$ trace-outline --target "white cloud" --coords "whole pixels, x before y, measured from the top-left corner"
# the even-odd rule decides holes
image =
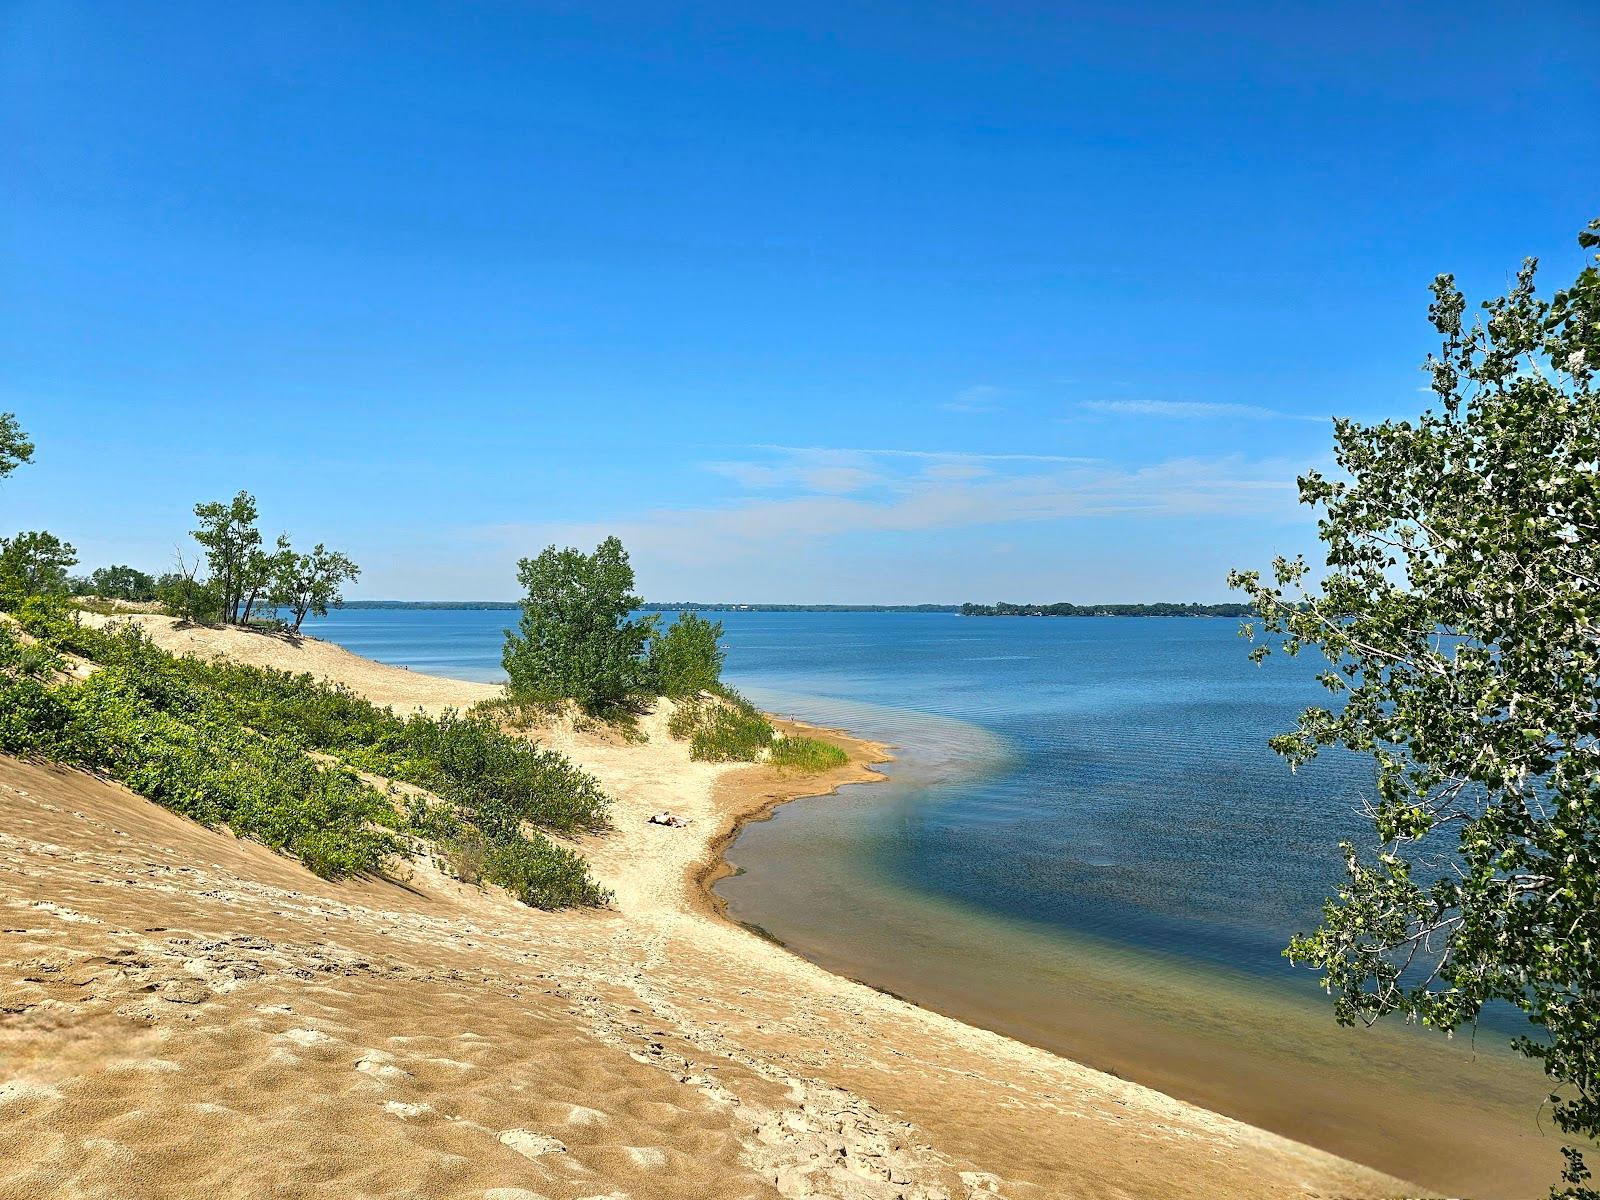
[[[1138,400],[1095,400],[1084,402],[1081,407],[1100,412],[1188,419],[1241,418],[1304,421],[1327,423],[1331,418],[1291,413],[1266,407],[1246,404],[1187,401]]]
[[[1009,393],[1009,389],[986,384],[979,384],[962,389],[953,399],[938,405],[942,410],[956,413],[977,414],[997,411],[1001,408],[1000,399]]]

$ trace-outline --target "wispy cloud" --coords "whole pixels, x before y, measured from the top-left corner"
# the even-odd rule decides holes
[[[995,412],[1002,408],[1001,399],[1009,393],[1010,389],[987,384],[978,384],[963,389],[950,400],[938,405],[942,410],[956,413],[977,414]]]
[[[850,455],[885,458],[903,458],[949,462],[1020,462],[1085,464],[1097,461],[1091,458],[1065,455],[1022,453],[991,453],[960,451],[905,449],[863,448],[798,447],[775,444],[755,444],[751,449],[801,455]]]
[[[881,475],[867,467],[844,462],[794,460],[777,464],[734,461],[711,462],[704,464],[705,469],[753,490],[768,490],[794,488],[829,494],[842,494],[861,490],[881,482]]]
[[[1091,400],[1083,403],[1080,407],[1099,412],[1187,419],[1239,418],[1302,421],[1325,423],[1329,421],[1327,417],[1292,413],[1267,407],[1247,404],[1187,401],[1137,400]]]
[[[1241,456],[1172,458],[1137,468],[1057,455],[946,453],[916,450],[769,448],[776,461],[710,464],[711,469],[756,493],[719,505],[660,509],[600,522],[560,525],[495,527],[478,533],[520,547],[555,542],[584,545],[615,532],[641,557],[662,564],[701,567],[771,554],[775,545],[804,545],[814,550],[863,534],[902,534],[1040,521],[1245,515],[1286,518],[1296,510],[1294,479],[1307,463]],[[863,471],[868,478],[826,476],[833,469]],[[796,493],[776,496],[761,494],[781,485]],[[845,467],[821,465],[839,455]]]

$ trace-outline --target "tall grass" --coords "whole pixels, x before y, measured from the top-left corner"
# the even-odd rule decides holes
[[[669,732],[676,738],[689,741],[691,758],[701,761],[723,762],[736,761],[755,762],[773,742],[775,734],[771,724],[749,702],[730,689],[720,695],[704,695],[682,701],[669,720]]]
[[[781,768],[810,772],[818,772],[842,767],[850,761],[845,751],[830,743],[814,738],[802,736],[788,736],[776,740],[771,747],[769,759],[770,763]]]

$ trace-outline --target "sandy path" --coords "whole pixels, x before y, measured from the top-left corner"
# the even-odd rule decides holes
[[[158,645],[171,653],[211,659],[228,659],[257,666],[311,673],[320,678],[343,683],[375,703],[390,706],[403,713],[419,709],[435,715],[449,707],[464,709],[478,702],[500,696],[503,690],[499,685],[443,678],[375,662],[356,655],[334,644],[309,636],[276,635],[237,628],[190,625],[158,614],[121,614],[109,617],[84,611],[81,616],[86,625],[131,624],[143,630]]]
[[[615,830],[583,847],[618,900],[612,912],[545,914],[455,883],[420,863],[406,881],[325,882],[269,851],[202,828],[88,776],[0,759],[0,1197],[18,1196],[466,1196],[502,1200],[677,1197],[1048,1198],[1400,1196],[1403,1185],[1331,1156],[844,981],[715,916],[697,882],[735,819],[794,793],[798,784],[767,769],[691,763],[656,715],[645,720],[648,744],[617,744],[561,726],[544,738],[594,771],[617,798]],[[398,707],[471,704],[486,688],[372,664],[324,643],[244,635],[251,661],[316,672]],[[235,649],[154,617],[151,633],[169,648]],[[854,758],[822,786],[868,778],[874,748],[840,738]],[[651,826],[643,818],[665,806],[691,819],[687,830]],[[846,788],[839,803],[870,802],[870,790]]]

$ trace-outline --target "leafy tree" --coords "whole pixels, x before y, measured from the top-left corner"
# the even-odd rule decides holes
[[[1600,1135],[1600,498],[1600,271],[1591,265],[1548,301],[1535,294],[1535,261],[1527,260],[1507,296],[1484,302],[1485,318],[1465,323],[1466,302],[1449,274],[1435,279],[1430,316],[1444,343],[1426,364],[1440,404],[1413,421],[1335,422],[1336,459],[1348,478],[1302,477],[1301,502],[1320,508],[1327,574],[1315,583],[1303,558],[1276,560],[1271,583],[1255,572],[1235,572],[1230,581],[1250,594],[1265,628],[1289,655],[1314,646],[1330,663],[1320,680],[1342,705],[1309,708],[1272,746],[1294,766],[1337,744],[1374,758],[1377,780],[1369,852],[1343,845],[1346,876],[1314,933],[1296,937],[1285,954],[1321,969],[1340,1023],[1371,1022],[1392,1011],[1445,1031],[1473,1022],[1485,1004],[1499,1000],[1521,1008],[1537,1031],[1514,1043],[1554,1080],[1554,1121],[1577,1142]],[[1569,1146],[1561,1196],[1599,1197],[1577,1146]],[[1584,248],[1600,247],[1600,220],[1578,238]]]
[[[215,589],[190,575],[169,571],[156,582],[155,597],[169,615],[195,623],[208,623],[221,619],[222,603]]]
[[[0,539],[0,606],[14,607],[27,597],[42,595],[65,595],[68,591],[68,573],[77,561],[75,549],[47,531],[21,532],[11,539]]]
[[[148,574],[125,564],[96,568],[84,582],[86,594],[112,599],[132,601],[146,601],[155,599],[156,580]]]
[[[651,630],[648,650],[647,671],[652,687],[660,694],[675,698],[693,696],[718,687],[725,654],[719,642],[724,630],[722,624],[704,619],[691,612],[681,613],[671,627]]]
[[[536,557],[519,561],[518,579],[526,590],[519,633],[507,629],[503,660],[513,697],[538,700],[571,698],[591,712],[624,705],[642,690],[642,652],[654,621],[630,619],[641,602],[633,593],[634,573],[620,540],[609,536],[592,554],[550,546]]]
[[[299,631],[306,616],[326,617],[329,607],[337,608],[343,605],[342,584],[359,578],[360,568],[350,558],[339,552],[329,550],[319,542],[309,554],[298,554],[291,549],[286,537],[280,537],[278,544],[279,553],[275,558],[271,601],[275,606],[289,609],[293,615],[292,629]]]
[[[21,428],[12,412],[0,413],[0,478],[10,475],[18,466],[31,462],[35,447]]]
[[[210,572],[210,581],[219,601],[222,619],[232,624],[244,621],[248,602],[261,592],[271,574],[271,560],[261,551],[262,539],[256,524],[258,512],[254,496],[241,490],[229,503],[216,502],[197,504],[193,510],[201,526],[192,534],[205,550]]]

